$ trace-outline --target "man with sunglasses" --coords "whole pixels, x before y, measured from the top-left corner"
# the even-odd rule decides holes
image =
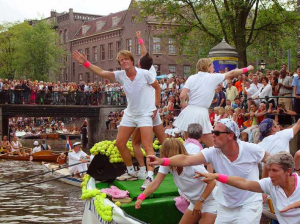
[[[218,121],[212,133],[214,146],[212,147],[203,149],[199,154],[191,156],[179,155],[169,158],[158,158],[154,156],[147,156],[152,161],[149,165],[178,166],[191,166],[210,163],[214,166],[216,172],[221,171],[227,175],[231,174],[242,177],[249,180],[258,181],[259,179],[258,163],[265,162],[267,157],[269,154],[262,148],[255,144],[244,142],[237,140],[240,134],[239,128],[235,122],[226,118]],[[220,203],[215,224],[238,224],[247,223],[256,224],[260,223],[262,211],[262,195],[257,193],[249,192],[233,188],[222,183],[219,183],[215,199]]]

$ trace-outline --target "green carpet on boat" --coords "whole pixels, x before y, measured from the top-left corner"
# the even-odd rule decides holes
[[[158,198],[148,199],[144,200],[140,209],[135,209],[134,205],[135,201],[126,204],[122,204],[121,208],[128,214],[138,219],[147,223],[154,224],[174,224],[179,223],[180,220],[183,215],[175,206],[174,197],[164,197],[162,198]]]

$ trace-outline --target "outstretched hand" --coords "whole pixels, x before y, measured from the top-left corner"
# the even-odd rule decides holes
[[[248,71],[254,70],[254,67],[251,65],[250,65],[247,67]]]
[[[81,64],[84,64],[87,60],[87,56],[84,52],[82,55],[79,51],[73,51],[72,56],[74,59],[75,60]]]
[[[135,203],[135,209],[140,209],[141,207],[141,205],[143,201],[144,200],[138,199],[137,200]]]
[[[194,172],[197,174],[192,178],[196,179],[195,178],[205,177],[202,179],[201,180],[201,181],[206,182],[214,180],[218,178],[219,177],[217,173],[208,173]]]
[[[136,36],[139,40],[140,39],[143,37],[141,35],[141,31],[136,31]]]
[[[162,165],[164,162],[165,161],[161,158],[159,158],[154,155],[147,155],[147,163],[151,166],[153,167],[157,165]]]

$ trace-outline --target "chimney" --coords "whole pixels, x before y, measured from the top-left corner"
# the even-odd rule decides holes
[[[57,13],[55,10],[51,10],[50,15],[51,19],[53,17],[56,17]]]

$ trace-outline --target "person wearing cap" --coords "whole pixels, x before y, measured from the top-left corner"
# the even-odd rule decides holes
[[[81,143],[82,142],[75,142],[73,145],[73,150],[68,153],[68,164],[69,166],[81,162],[82,164],[75,165],[68,168],[71,173],[74,174],[79,174],[82,178],[84,174],[84,171],[87,171],[87,163],[90,156],[88,155],[80,149]]]
[[[285,151],[289,153],[290,153],[289,144],[290,140],[299,132],[300,128],[300,118],[297,122],[292,128],[286,129],[280,131],[278,124],[275,120],[268,118],[262,121],[259,126],[260,136],[261,137],[259,137],[261,141],[258,145],[263,148],[272,155],[281,151]]]
[[[34,141],[33,146],[34,144],[34,148],[33,148],[31,153],[33,154],[37,152],[41,151],[41,147],[39,146],[39,142],[38,141]]]
[[[245,142],[238,140],[240,133],[239,129],[236,123],[232,120],[226,118],[218,121],[212,132],[214,146],[204,149],[199,153],[195,155],[179,155],[168,158],[160,158],[153,156],[146,156],[152,161],[150,165],[176,166],[180,167],[193,166],[202,164],[211,163],[214,167],[216,172],[218,172],[233,176],[238,176],[249,180],[258,181],[259,179],[258,163],[265,162],[269,154],[262,148],[256,144]],[[260,223],[262,211],[262,195],[257,193],[245,191],[232,187],[222,183],[219,183],[215,198],[219,204],[218,213],[215,224],[234,224],[247,223],[256,224]]]

